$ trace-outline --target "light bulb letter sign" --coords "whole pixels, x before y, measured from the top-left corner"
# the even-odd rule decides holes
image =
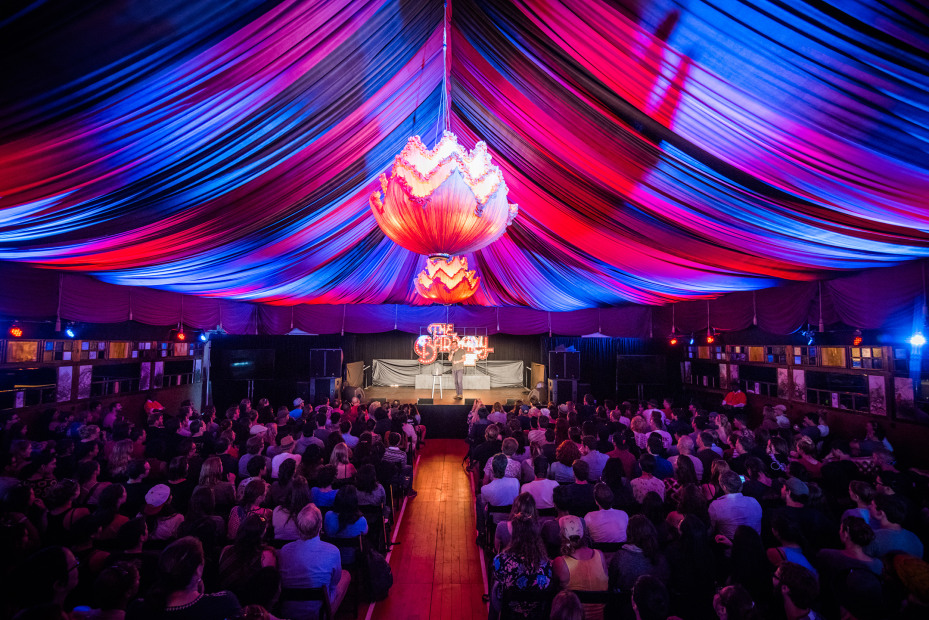
[[[488,356],[493,350],[484,336],[469,336],[459,337],[454,328],[454,324],[434,323],[428,326],[426,330],[429,333],[419,336],[414,342],[414,350],[421,364],[432,364],[437,360],[440,353],[449,354],[460,348],[464,348],[466,352],[466,365],[470,361],[472,366],[478,360],[486,360]]]

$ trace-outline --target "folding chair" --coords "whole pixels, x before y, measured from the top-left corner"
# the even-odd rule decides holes
[[[314,588],[282,588],[279,602],[306,602],[317,601],[321,602],[321,606],[318,616],[319,620],[332,620],[332,614],[331,605],[326,587],[316,587]]]
[[[351,608],[353,617],[357,616],[359,606],[358,603],[359,595],[362,591],[361,587],[363,581],[366,581],[365,576],[365,571],[366,565],[364,555],[364,536],[360,535],[349,538],[336,538],[325,536],[320,537],[323,541],[332,544],[338,548],[341,554],[343,550],[348,550],[350,549],[354,551],[354,561],[349,564],[343,563],[343,568],[349,572],[352,578],[350,588],[355,588],[354,596],[346,595],[346,599],[351,599]]]
[[[485,546],[490,549],[493,548],[495,532],[497,524],[502,521],[509,520],[509,515],[512,509],[512,505],[500,506],[496,506],[486,505],[486,519]]]

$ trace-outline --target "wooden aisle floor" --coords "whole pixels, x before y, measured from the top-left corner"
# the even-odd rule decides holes
[[[487,620],[487,607],[481,598],[485,592],[479,548],[475,543],[474,499],[469,479],[461,462],[467,451],[467,444],[462,439],[429,439],[421,454],[414,481],[418,496],[408,501],[395,540],[401,543],[393,547],[390,560],[394,578],[394,584],[387,599],[376,604],[371,619],[458,619]]]

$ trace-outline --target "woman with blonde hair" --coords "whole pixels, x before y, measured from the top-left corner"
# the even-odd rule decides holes
[[[354,466],[350,461],[352,454],[351,450],[346,443],[342,442],[334,446],[330,459],[330,464],[336,467],[336,480],[342,481],[353,478],[356,474],[356,470]]]
[[[201,468],[199,480],[199,484],[195,487],[194,492],[201,487],[209,488],[213,491],[217,512],[222,515],[236,503],[235,487],[224,473],[222,461],[219,456],[211,456],[205,460]]]
[[[637,415],[630,420],[630,427],[633,432],[635,439],[635,443],[640,450],[646,450],[648,435],[651,430],[649,423],[643,415]]]
[[[708,502],[725,494],[722,490],[719,481],[722,474],[730,470],[729,464],[725,460],[717,459],[712,462],[710,481],[702,486]]]

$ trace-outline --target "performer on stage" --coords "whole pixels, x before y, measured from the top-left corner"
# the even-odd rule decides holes
[[[455,400],[459,400],[463,398],[463,379],[464,373],[465,349],[459,340],[458,346],[450,355],[450,360],[452,363],[452,372],[454,380],[456,392]]]

